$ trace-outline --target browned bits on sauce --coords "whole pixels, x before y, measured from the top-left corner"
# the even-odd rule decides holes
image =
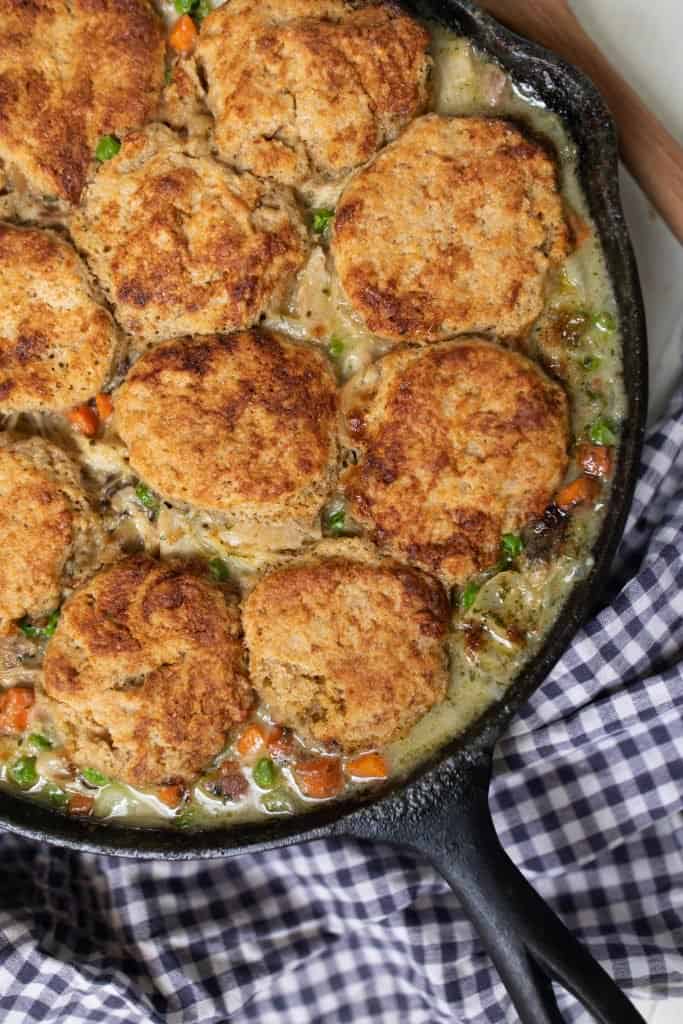
[[[576,456],[578,464],[582,467],[587,476],[607,478],[611,475],[613,462],[613,449],[609,447],[584,443],[577,446]]]
[[[69,796],[67,805],[69,813],[76,816],[90,816],[93,812],[95,802],[94,798],[83,794],[74,793]]]
[[[214,794],[230,801],[237,802],[246,796],[249,788],[247,780],[241,771],[239,763],[230,759],[221,763],[215,774],[211,779],[208,785],[209,790]]]

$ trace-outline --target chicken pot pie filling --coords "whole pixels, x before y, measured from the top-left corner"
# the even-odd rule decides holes
[[[51,247],[60,289],[45,289],[27,262],[20,301],[6,302],[0,324],[3,477],[0,535],[6,555],[0,578],[0,785],[63,813],[110,821],[191,829],[297,813],[331,799],[369,792],[409,772],[499,699],[541,644],[575,584],[587,575],[609,496],[624,411],[618,314],[601,247],[578,182],[575,148],[560,119],[462,37],[413,20],[390,5],[232,0],[213,13],[207,0],[175,0],[156,9],[168,28],[165,85],[128,111],[80,152],[78,184],[54,197],[34,187],[41,174],[0,139],[0,213],[5,233]],[[59,322],[60,309],[76,315],[69,279],[108,340],[94,371]],[[239,68],[222,55],[221,35],[240,28]],[[333,70],[346,120],[332,116]],[[154,157],[153,196],[138,168]],[[99,83],[93,109],[106,107],[106,83]],[[158,60],[155,20],[147,43]],[[30,396],[26,381],[51,381]],[[154,267],[146,280],[129,268]]]

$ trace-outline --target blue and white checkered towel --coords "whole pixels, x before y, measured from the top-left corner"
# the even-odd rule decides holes
[[[158,1024],[314,1024],[442,1024],[511,1024],[516,1019],[503,988],[452,892],[426,863],[384,847],[350,841],[321,841],[270,853],[208,863],[136,863],[51,849],[6,836],[0,838],[0,1018],[4,1024],[32,1022]],[[492,797],[496,823],[505,846],[530,880],[624,987],[683,992],[683,833],[680,816],[683,775],[683,390],[675,399],[668,416],[649,436],[641,479],[616,573],[613,602],[590,622],[498,746]],[[587,1021],[586,1014],[565,996],[560,1001],[572,1021]]]

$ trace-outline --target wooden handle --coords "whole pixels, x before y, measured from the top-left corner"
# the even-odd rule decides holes
[[[565,0],[480,0],[481,6],[500,21],[518,33],[542,44],[582,70],[591,78],[605,98],[618,126],[622,159],[631,173],[679,241],[683,244],[683,148],[644,104],[636,93],[615,70],[580,25]]]

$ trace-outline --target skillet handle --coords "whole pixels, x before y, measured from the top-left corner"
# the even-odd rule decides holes
[[[398,816],[392,828],[379,828],[388,841],[424,853],[457,893],[508,990],[522,1024],[564,1024],[552,990],[551,979],[561,984],[579,1000],[600,1024],[646,1024],[622,991],[576,939],[521,874],[501,846],[489,811],[488,796],[491,768],[491,753],[480,753],[476,765],[467,765],[467,784],[461,788],[456,800],[444,800],[420,811],[416,818]],[[362,827],[349,830],[361,836]],[[374,838],[382,839],[375,827]]]

